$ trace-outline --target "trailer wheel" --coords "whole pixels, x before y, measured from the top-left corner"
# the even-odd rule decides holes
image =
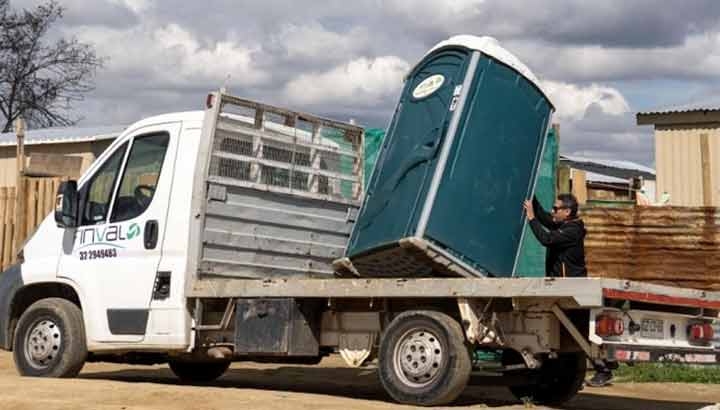
[[[587,361],[584,354],[572,353],[561,354],[557,359],[550,359],[545,361],[540,369],[536,370],[539,383],[530,385],[509,386],[510,390],[517,399],[522,400],[530,399],[534,403],[545,405],[560,405],[570,400],[581,390],[587,368]]]
[[[382,385],[393,399],[401,403],[425,406],[442,405],[454,401],[462,392],[467,385],[472,367],[470,356],[460,324],[446,314],[433,311],[408,311],[396,316],[385,331],[380,345],[378,374]]]
[[[86,341],[82,313],[78,306],[67,300],[59,298],[47,298],[34,303],[21,315],[15,333],[13,354],[16,367],[21,375],[35,377],[75,377],[83,367],[87,356]]]
[[[177,361],[170,361],[169,366],[173,373],[183,382],[210,382],[220,377],[226,372],[230,365],[230,361],[199,362]]]

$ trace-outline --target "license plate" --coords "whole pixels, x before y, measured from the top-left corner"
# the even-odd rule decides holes
[[[641,336],[647,338],[660,339],[664,339],[664,321],[659,319],[643,319],[641,323]]]

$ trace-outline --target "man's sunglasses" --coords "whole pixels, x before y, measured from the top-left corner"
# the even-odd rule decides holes
[[[563,209],[567,209],[567,207],[559,207],[553,206],[552,208],[552,212],[554,213],[558,211],[559,210]]]

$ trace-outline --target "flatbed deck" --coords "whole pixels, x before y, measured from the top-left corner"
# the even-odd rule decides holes
[[[375,279],[269,279],[265,280],[243,279],[205,278],[192,282],[187,297],[207,298],[228,297],[262,298],[270,297],[325,298],[553,298],[564,307],[590,308],[603,306],[604,299],[618,299],[665,305],[682,306],[711,309],[720,309],[720,293],[658,285],[626,280],[597,278],[423,278]]]

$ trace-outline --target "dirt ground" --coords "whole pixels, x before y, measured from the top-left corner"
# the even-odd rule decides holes
[[[11,354],[3,351],[0,355],[0,410],[106,410],[182,410],[247,409],[259,410],[280,409],[359,409],[363,410],[378,409],[410,408],[392,403],[385,394],[376,377],[374,370],[345,368],[340,358],[326,358],[320,366],[274,365],[247,363],[236,363],[220,380],[204,385],[182,385],[165,366],[135,366],[111,364],[87,364],[78,379],[44,379],[22,378],[16,374]],[[720,401],[720,386],[681,384],[618,384],[611,387],[599,389],[586,388],[581,394],[567,404],[566,409],[589,410],[695,410]],[[508,410],[526,408],[516,402],[504,388],[492,388],[470,385],[454,408]]]

